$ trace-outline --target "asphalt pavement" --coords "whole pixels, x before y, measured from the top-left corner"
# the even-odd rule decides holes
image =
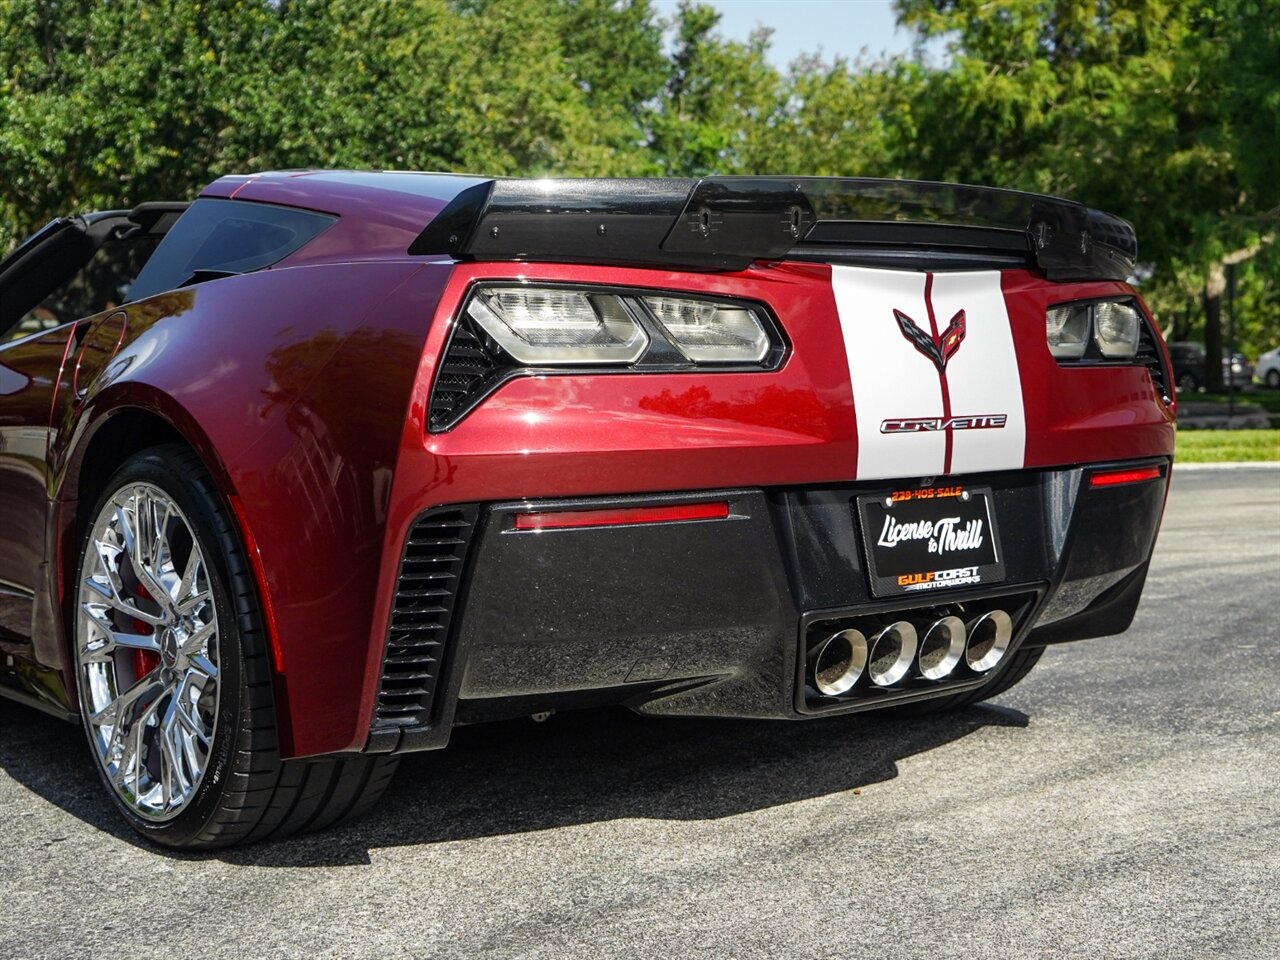
[[[382,806],[360,823],[323,834],[197,858],[161,853],[132,838],[101,794],[78,730],[0,700],[0,957],[465,957],[612,958],[1279,957],[1280,932],[1280,468],[1178,471],[1138,621],[1126,635],[1050,649],[1033,674],[995,703],[939,718],[884,720],[852,716],[796,724],[639,719],[624,712],[582,713],[458,730],[446,752],[408,757]]]

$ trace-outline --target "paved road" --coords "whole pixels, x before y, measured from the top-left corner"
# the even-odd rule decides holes
[[[1280,956],[1280,629],[1275,612],[1280,563],[1280,469],[1179,473],[1144,604],[1129,635],[1052,650],[1027,680],[997,703],[944,718],[892,722],[844,717],[803,724],[639,720],[626,714],[582,715],[461,730],[446,753],[409,758],[382,809],[361,824],[318,836],[202,858],[164,856],[134,842],[107,808],[76,732],[14,705],[0,705],[0,955],[20,957],[589,957],[830,958]]]

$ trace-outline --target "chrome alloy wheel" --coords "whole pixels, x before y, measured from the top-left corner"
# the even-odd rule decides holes
[[[215,731],[219,697],[218,625],[208,566],[192,526],[172,498],[154,484],[133,481],[121,487],[104,504],[91,529],[80,571],[76,642],[82,712],[94,752],[113,789],[128,808],[149,821],[167,821],[179,815],[193,799],[208,765]]]

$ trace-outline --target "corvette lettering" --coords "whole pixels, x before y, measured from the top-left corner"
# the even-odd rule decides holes
[[[886,434],[932,432],[952,430],[999,429],[1005,427],[1008,417],[1004,414],[943,417],[887,419],[880,424],[880,432]]]

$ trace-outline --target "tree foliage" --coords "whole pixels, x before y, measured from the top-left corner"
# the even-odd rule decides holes
[[[531,175],[700,175],[712,172],[903,176],[985,183],[1065,195],[1126,216],[1138,227],[1146,295],[1181,335],[1198,335],[1215,269],[1238,250],[1260,251],[1238,267],[1245,347],[1256,349],[1280,338],[1275,239],[1280,202],[1280,0],[896,0],[901,21],[923,38],[944,38],[950,53],[939,66],[920,55],[877,62],[804,56],[780,70],[770,62],[767,30],[741,42],[722,37],[714,9],[686,1],[669,25],[643,0],[0,0],[0,249],[50,217],[69,210],[123,206],[146,199],[188,196],[224,172],[310,166],[385,167]]]

